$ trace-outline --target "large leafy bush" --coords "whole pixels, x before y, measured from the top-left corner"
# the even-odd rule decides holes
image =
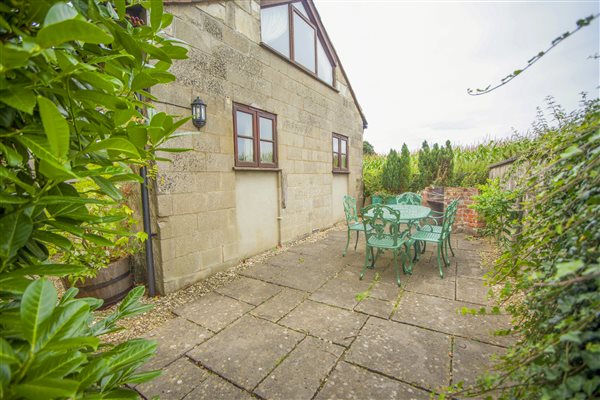
[[[135,383],[153,377],[153,373],[136,375],[134,371],[153,352],[155,345],[139,339],[113,347],[102,346],[98,336],[113,330],[117,319],[148,310],[137,302],[144,288],[135,289],[115,313],[96,323],[92,313],[100,304],[96,299],[74,299],[75,290],[70,290],[59,300],[53,287],[43,276],[66,276],[83,273],[87,267],[79,264],[50,263],[49,253],[72,251],[75,237],[89,245],[109,248],[115,245],[106,235],[115,232],[105,225],[128,218],[122,213],[101,214],[94,205],[116,205],[123,198],[117,187],[120,182],[140,181],[134,167],[150,165],[162,145],[184,121],[175,122],[172,116],[160,112],[149,118],[144,111],[152,95],[146,90],[156,84],[174,81],[174,76],[167,71],[173,59],[185,58],[187,50],[175,40],[162,37],[160,31],[171,23],[173,17],[163,13],[161,1],[140,2],[149,12],[149,25],[142,24],[138,16],[127,18],[126,9],[131,3],[121,0],[111,3],[98,0],[61,2],[43,0],[34,2],[5,2],[0,5],[0,176],[0,349],[0,398],[66,397],[71,398],[112,398],[135,397],[136,393],[123,388],[124,383]],[[94,190],[84,191],[77,188],[77,182],[87,182]],[[144,12],[136,5],[139,16]]]
[[[518,164],[526,166],[519,188],[527,198],[523,203],[523,219],[514,221],[512,228],[518,234],[497,262],[491,283],[504,285],[501,296],[515,320],[514,334],[521,340],[502,358],[498,373],[483,378],[478,391],[501,390],[500,397],[507,399],[584,399],[600,397],[600,117],[599,100],[585,101],[582,111],[567,115],[554,104],[550,104],[557,121],[557,127],[553,128],[544,123],[538,136],[520,158]]]

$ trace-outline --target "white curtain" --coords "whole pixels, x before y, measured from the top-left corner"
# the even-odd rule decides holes
[[[288,57],[290,56],[289,51],[289,38],[288,15],[288,4],[279,6],[264,8],[261,11],[261,29],[262,41]]]

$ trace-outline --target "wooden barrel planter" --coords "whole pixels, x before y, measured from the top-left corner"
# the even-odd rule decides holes
[[[75,285],[79,290],[77,297],[81,298],[86,297],[94,297],[104,300],[104,305],[100,308],[105,308],[119,301],[126,296],[133,286],[133,278],[130,272],[129,261],[129,256],[118,260],[112,263],[107,267],[99,270],[95,278],[86,278],[84,282],[80,282]]]

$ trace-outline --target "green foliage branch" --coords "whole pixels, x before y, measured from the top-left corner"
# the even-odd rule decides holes
[[[497,372],[482,377],[477,388],[469,393],[475,395],[495,391],[501,399],[523,398],[540,399],[584,399],[600,397],[600,225],[600,109],[598,99],[585,101],[582,110],[566,115],[557,105],[550,105],[558,121],[558,128],[545,127],[518,161],[526,172],[519,186],[525,197],[522,203],[524,217],[512,224],[513,232],[518,232],[497,262],[490,284],[502,284],[501,298],[514,319],[513,333],[520,339],[502,358]]]
[[[123,386],[151,379],[156,373],[135,373],[136,369],[155,351],[156,343],[137,339],[113,347],[102,343],[100,336],[116,329],[116,322],[121,318],[145,312],[149,308],[138,303],[144,288],[134,289],[115,313],[96,322],[93,312],[102,303],[94,299],[75,299],[76,289],[69,289],[60,300],[46,276],[68,276],[84,273],[88,267],[76,261],[72,264],[50,261],[50,253],[73,251],[78,239],[86,242],[89,248],[113,248],[110,234],[118,234],[109,224],[127,219],[126,212],[103,213],[100,206],[117,206],[123,198],[118,186],[124,182],[140,182],[134,166],[147,166],[159,158],[157,151],[182,151],[186,149],[163,148],[164,144],[185,121],[163,113],[148,116],[143,112],[154,97],[146,90],[157,84],[172,82],[175,78],[168,70],[173,60],[185,58],[187,51],[178,40],[163,36],[160,31],[170,25],[173,16],[163,13],[162,0],[137,2],[148,10],[149,24],[145,26],[139,18],[126,17],[127,7],[135,5],[128,1],[73,0],[68,3],[51,0],[33,2],[3,2],[0,6],[0,203],[0,372],[0,398],[39,398],[40,392],[50,398],[135,398],[138,394]],[[76,187],[81,181],[94,186],[87,192]]]

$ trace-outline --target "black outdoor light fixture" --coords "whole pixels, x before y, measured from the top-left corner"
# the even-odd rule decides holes
[[[206,124],[206,103],[198,97],[191,103],[192,113],[192,122],[195,127],[200,128]]]

